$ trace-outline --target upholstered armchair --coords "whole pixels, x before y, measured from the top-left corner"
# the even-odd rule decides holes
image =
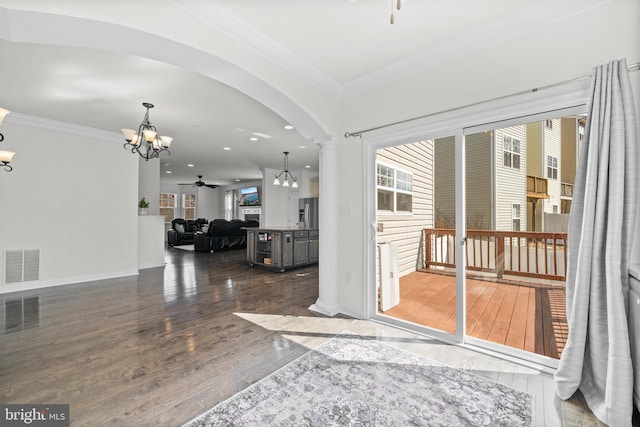
[[[181,245],[186,244],[192,244],[195,232],[191,225],[195,226],[195,221],[188,221],[182,218],[176,218],[171,221],[171,229],[167,233],[167,241],[169,246]]]

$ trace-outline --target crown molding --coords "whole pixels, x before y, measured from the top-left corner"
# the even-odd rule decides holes
[[[534,2],[531,6],[520,12],[489,24],[474,32],[463,34],[458,37],[385,66],[351,80],[343,85],[343,93],[345,98],[352,97],[415,74],[452,61],[477,51],[490,47],[574,16],[607,3],[613,0],[546,0],[542,2]]]
[[[6,116],[4,121],[5,125],[9,123],[43,129],[97,139],[109,141],[115,141],[124,143],[124,139],[120,133],[108,131],[69,123],[29,115],[13,112]]]

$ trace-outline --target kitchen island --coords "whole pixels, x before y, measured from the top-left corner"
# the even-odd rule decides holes
[[[319,234],[318,229],[301,229],[297,227],[276,227],[272,228],[247,228],[247,261],[250,266],[258,266],[283,272],[288,269],[310,265],[318,263],[319,245]]]

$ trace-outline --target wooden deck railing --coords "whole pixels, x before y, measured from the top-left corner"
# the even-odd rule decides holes
[[[566,254],[567,233],[522,232],[487,230],[467,230],[465,250],[466,249],[466,269],[494,273],[500,279],[504,274],[536,278],[565,281],[566,275],[567,253]],[[461,247],[456,242],[454,229],[437,229],[425,228],[424,233],[424,251],[425,257],[424,264],[426,268],[443,267],[455,268],[456,251]]]
[[[548,195],[548,181],[546,178],[538,177],[530,175],[527,175],[527,194],[533,194]]]

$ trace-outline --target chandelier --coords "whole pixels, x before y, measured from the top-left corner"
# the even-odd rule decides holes
[[[277,186],[281,185],[284,187],[290,187],[289,179],[290,177],[292,181],[291,188],[298,188],[297,179],[289,172],[288,167],[288,156],[289,152],[284,152],[284,168],[279,174],[274,174],[275,178],[272,184]],[[284,180],[282,184],[280,182],[280,178],[284,173]]]
[[[166,136],[159,136],[156,127],[152,125],[149,119],[149,110],[155,106],[151,103],[145,102],[141,104],[146,108],[146,112],[142,122],[139,126],[137,131],[130,129],[121,129],[127,142],[123,145],[125,149],[131,149],[131,152],[138,154],[147,161],[150,159],[157,158],[161,152],[166,152],[168,156],[170,154],[169,147],[173,138]]]
[[[12,171],[13,167],[9,164],[12,160],[15,152],[10,151],[0,150],[0,166],[3,166],[7,172]],[[7,110],[0,107],[0,125],[2,124],[5,116],[11,112]],[[4,141],[4,135],[0,132],[0,142]]]

